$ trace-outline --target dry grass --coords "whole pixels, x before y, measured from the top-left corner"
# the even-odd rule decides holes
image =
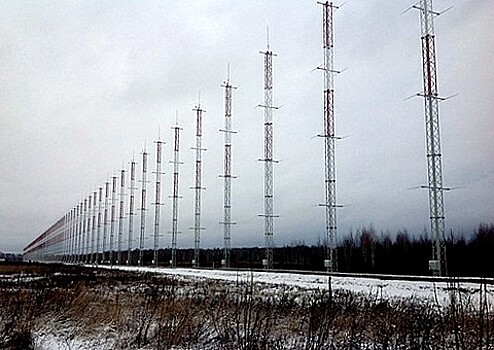
[[[459,291],[452,295],[456,301],[450,308],[444,309],[415,300],[401,300],[391,301],[348,292],[335,292],[331,297],[324,291],[297,291],[282,289],[275,294],[264,293],[254,281],[247,281],[238,285],[209,281],[186,282],[167,277],[107,270],[97,270],[74,267],[46,266],[28,266],[24,269],[16,266],[10,270],[19,273],[39,274],[51,277],[28,281],[3,281],[0,287],[0,349],[35,349],[34,334],[56,334],[70,349],[74,339],[99,339],[99,344],[106,344],[105,349],[308,349],[494,349],[494,316],[490,304],[474,305]]]

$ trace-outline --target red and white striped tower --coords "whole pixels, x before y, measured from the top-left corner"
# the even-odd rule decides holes
[[[161,169],[162,157],[162,147],[163,143],[159,138],[156,142],[156,169],[155,173],[156,177],[155,186],[155,203],[153,203],[155,207],[155,211],[154,216],[155,220],[154,227],[154,247],[153,245],[154,255],[153,262],[155,267],[158,267],[159,263],[159,240],[160,232],[161,210],[161,178],[163,173]]]
[[[334,97],[334,77],[337,72],[334,69],[334,46],[333,15],[334,11],[337,7],[331,2],[327,1],[323,3],[319,2],[323,7],[323,66],[324,76],[323,99],[323,134],[319,136],[324,137],[325,161],[325,203],[320,205],[325,207],[326,235],[326,249],[324,265],[328,272],[338,271],[337,258],[336,242],[337,232],[337,214],[336,193],[336,173],[335,150],[335,142],[337,138],[335,134]]]
[[[273,218],[278,216],[273,215],[273,196],[274,192],[273,169],[273,163],[278,163],[273,158],[273,110],[278,108],[273,106],[273,73],[272,58],[277,55],[271,51],[269,45],[269,39],[268,37],[267,50],[259,53],[264,54],[264,104],[258,106],[264,108],[264,158],[258,160],[264,162],[264,214],[259,215],[264,217],[265,253],[265,257],[263,263],[264,268],[269,270],[273,268],[273,257],[274,241],[273,236],[274,232],[273,223]]]
[[[196,152],[195,169],[195,185],[191,188],[195,190],[194,222],[194,257],[192,263],[193,267],[200,267],[200,240],[201,230],[205,230],[201,225],[201,194],[203,189],[202,184],[202,152],[206,150],[202,146],[202,124],[203,112],[206,112],[201,108],[200,101],[197,106],[193,109],[196,113],[196,146],[191,148]]]
[[[177,120],[175,127],[171,127],[174,131],[174,160],[170,162],[173,164],[173,192],[171,197],[172,199],[172,220],[171,243],[171,259],[170,264],[172,268],[176,268],[177,233],[178,235],[178,209],[179,189],[179,167],[181,163],[179,159],[180,133],[182,129],[178,124],[178,115]]]
[[[135,192],[136,188],[135,186],[136,172],[135,174],[136,167],[136,163],[134,159],[132,159],[130,169],[130,184],[129,191],[130,189],[129,212],[129,217],[128,238],[127,261],[127,265],[132,265],[132,257],[133,239],[134,221],[135,211],[134,213],[135,201]]]
[[[142,153],[142,169],[141,192],[141,197],[140,220],[141,218],[139,245],[139,266],[144,266],[144,243],[146,223],[146,205],[147,181],[148,183],[147,176],[147,160],[148,154],[145,147]]]
[[[432,250],[432,258],[429,262],[429,267],[434,275],[447,275],[445,235],[445,218],[444,211],[443,192],[446,188],[443,187],[441,144],[440,137],[439,101],[444,99],[439,97],[438,92],[436,58],[434,24],[434,17],[440,13],[434,11],[432,7],[432,0],[420,0],[420,4],[413,7],[420,10],[423,75],[423,80],[424,90],[420,95],[424,97],[425,117],[427,162],[428,174],[428,185],[423,187],[428,188],[429,196],[430,219],[431,225],[431,233],[433,241]]]
[[[117,264],[122,266],[122,246],[124,226],[124,221],[125,211],[124,207],[125,189],[125,171],[123,168],[120,172],[120,193],[119,197],[120,201],[119,206],[119,219],[118,228],[117,251]]]
[[[225,120],[224,129],[219,130],[224,133],[224,174],[219,176],[224,178],[224,217],[222,222],[219,223],[223,225],[224,239],[224,251],[222,263],[223,267],[230,268],[231,232],[231,226],[235,224],[235,223],[231,221],[231,179],[235,177],[231,175],[232,152],[232,134],[237,132],[232,130],[232,90],[237,88],[230,84],[229,69],[228,70],[228,74],[226,82],[222,86],[225,90]]]

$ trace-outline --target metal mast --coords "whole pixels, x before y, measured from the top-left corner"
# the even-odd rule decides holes
[[[135,184],[135,170],[136,164],[133,158],[131,162],[130,177],[131,182],[130,185],[129,216],[128,240],[127,263],[128,266],[132,265],[132,252],[133,240],[134,218],[135,213],[134,208],[135,197],[134,193],[136,189]]]
[[[97,265],[100,261],[100,242],[101,236],[102,216],[102,207],[103,187],[99,187],[98,192],[98,206],[97,227],[96,248],[96,259],[95,261]]]
[[[85,222],[84,209],[86,205],[86,200],[82,201],[79,206],[78,223],[78,245],[77,254],[78,252],[77,262],[82,262],[83,243],[82,245],[84,234],[83,230],[84,228],[83,223]]]
[[[62,258],[62,262],[67,262],[68,260],[69,235],[70,223],[70,211],[64,215],[63,241],[62,254],[61,260]]]
[[[77,232],[78,224],[78,219],[79,205],[77,205],[74,209],[73,225],[72,234],[72,246],[71,263],[75,263],[76,262],[77,250],[77,238],[78,230]]]
[[[140,229],[139,252],[139,266],[144,266],[144,240],[146,221],[146,196],[147,174],[147,158],[148,154],[144,148],[142,155],[143,156],[142,161],[142,169],[141,192],[141,203],[140,214],[141,224]]]
[[[176,253],[177,245],[178,223],[178,210],[179,188],[179,165],[182,164],[179,159],[180,132],[182,129],[178,124],[178,116],[177,118],[176,126],[171,128],[174,130],[174,160],[170,163],[173,163],[173,184],[172,205],[172,228],[171,251],[172,255],[171,260],[171,267],[174,268],[176,267]]]
[[[237,89],[230,84],[229,70],[226,82],[221,86],[225,88],[225,120],[224,129],[219,130],[224,133],[224,174],[219,176],[224,178],[224,220],[219,224],[223,224],[224,240],[224,251],[222,263],[223,267],[230,268],[231,230],[231,226],[235,224],[235,223],[231,221],[231,179],[234,177],[231,175],[232,149],[232,133],[236,133],[232,129],[232,123],[231,119],[232,109],[232,89]]]
[[[87,201],[87,207],[85,206],[86,211],[85,214],[86,218],[85,227],[85,236],[84,247],[85,245],[84,253],[84,257],[83,262],[88,263],[89,261],[89,250],[90,232],[91,212],[91,195],[89,195]]]
[[[429,263],[429,267],[434,275],[447,275],[445,237],[445,223],[443,193],[445,189],[443,185],[441,151],[439,112],[439,102],[441,99],[438,95],[435,43],[434,24],[434,16],[440,14],[432,10],[432,0],[420,0],[420,6],[413,6],[420,10],[421,18],[421,34],[424,92],[420,95],[424,97],[425,113],[426,140],[428,175],[428,186],[431,228],[431,233],[433,241],[432,248],[432,258]]]
[[[273,213],[273,189],[274,185],[273,178],[273,163],[278,163],[273,158],[273,122],[272,111],[278,107],[273,107],[273,84],[272,57],[277,55],[270,51],[269,42],[269,37],[266,52],[259,51],[264,55],[264,104],[259,106],[264,108],[264,158],[259,160],[264,162],[264,214],[259,216],[264,216],[265,223],[264,233],[265,231],[265,259],[263,259],[263,264],[264,268],[269,270],[273,268],[273,250],[274,246],[273,233],[273,218],[276,217]]]
[[[124,208],[125,186],[125,171],[123,168],[120,172],[120,192],[119,221],[117,249],[117,264],[120,265],[122,264],[121,255],[122,242],[124,226]]]
[[[106,250],[108,227],[108,220],[109,202],[110,186],[110,182],[106,180],[105,185],[105,191],[104,212],[104,219],[103,234],[102,253],[103,251],[102,258],[102,263],[104,263],[105,262]]]
[[[201,192],[204,188],[202,186],[202,153],[205,149],[202,148],[202,118],[204,110],[200,107],[200,101],[197,106],[192,110],[196,112],[196,146],[191,148],[196,151],[195,170],[195,186],[191,188],[195,190],[195,200],[194,223],[194,258],[191,264],[195,267],[200,267],[200,231],[205,229],[201,227]]]
[[[162,171],[161,173],[162,151],[162,147],[163,143],[159,138],[156,142],[156,169],[155,173],[156,177],[155,190],[155,212],[154,216],[155,220],[154,227],[154,257],[153,262],[155,267],[158,267],[159,263],[158,259],[159,255],[159,238],[160,220],[161,218],[160,213],[161,205],[160,201],[161,195],[161,179]]]
[[[97,212],[96,214],[97,208],[97,191],[93,191],[93,206],[92,219],[91,240],[91,251],[90,262],[93,263],[95,262],[95,245],[96,225],[96,218]]]
[[[69,224],[70,222],[69,233],[68,252],[68,257],[67,261],[68,263],[72,263],[73,251],[73,244],[74,232],[74,228],[75,208],[72,208],[71,212],[70,213],[70,217]]]
[[[334,100],[334,77],[337,72],[334,69],[334,48],[333,15],[334,11],[337,7],[331,2],[327,1],[323,3],[319,2],[323,7],[323,65],[322,69],[324,72],[323,103],[324,123],[324,132],[320,136],[324,138],[325,158],[325,203],[321,205],[325,207],[326,227],[326,249],[324,265],[329,272],[338,271],[336,245],[337,229],[336,180],[335,147],[335,142],[336,138],[335,133]]]
[[[111,214],[110,235],[109,256],[110,265],[113,265],[113,245],[115,228],[116,212],[116,194],[117,178],[116,176],[112,176],[112,186],[111,207]]]

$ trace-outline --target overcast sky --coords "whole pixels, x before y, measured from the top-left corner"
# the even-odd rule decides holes
[[[162,229],[161,246],[170,246],[172,169],[172,130],[177,110],[182,131],[179,224],[179,247],[193,246],[193,184],[195,107],[200,90],[204,115],[203,200],[203,247],[222,246],[223,180],[217,176],[223,172],[223,136],[218,130],[224,126],[224,92],[220,86],[226,78],[227,64],[231,64],[231,82],[238,87],[233,96],[233,126],[240,133],[233,135],[233,200],[232,246],[263,245],[263,219],[256,216],[263,212],[263,164],[256,161],[263,153],[263,111],[255,106],[262,102],[263,61],[259,51],[266,48],[266,25],[270,28],[271,47],[278,55],[274,60],[274,104],[282,106],[274,115],[274,154],[281,162],[274,166],[276,219],[274,233],[276,246],[299,240],[312,244],[324,236],[323,187],[323,140],[313,137],[322,131],[322,72],[312,70],[322,62],[321,9],[314,1],[0,1],[0,194],[0,250],[17,252],[123,167],[135,156],[138,161],[145,142],[150,152],[150,172],[155,167],[154,143],[160,130],[165,143],[164,154]],[[340,238],[365,225],[373,224],[377,231],[406,229],[417,234],[429,229],[428,191],[408,189],[427,182],[422,98],[403,100],[422,90],[419,11],[401,12],[413,4],[414,0],[351,0],[335,13],[336,69],[347,69],[335,82],[337,135],[346,137],[337,144],[337,201],[345,207],[338,212],[338,233]],[[494,43],[492,31],[494,2],[490,0],[435,0],[435,9],[454,8],[435,20],[440,95],[460,95],[440,104],[444,184],[465,187],[445,194],[446,226],[462,232],[468,233],[481,222],[494,222]],[[147,246],[151,244],[153,210],[148,210]],[[148,186],[150,198],[154,191],[153,181]]]

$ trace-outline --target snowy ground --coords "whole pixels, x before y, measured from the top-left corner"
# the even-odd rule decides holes
[[[301,295],[317,290],[326,290],[328,286],[328,277],[324,275],[252,271],[218,270],[209,270],[178,268],[174,269],[166,268],[112,266],[100,266],[100,268],[119,270],[131,272],[147,272],[171,276],[189,283],[187,288],[194,288],[195,282],[214,280],[229,288],[252,280],[256,286],[256,290],[264,295],[280,295],[282,290]],[[446,282],[392,280],[364,277],[339,277],[332,276],[332,290],[344,290],[367,295],[372,298],[381,299],[413,299],[419,302],[431,302],[446,308],[450,302],[450,290]],[[55,331],[47,325],[46,329],[41,329],[34,334],[36,350],[48,350],[61,349],[84,350],[93,349],[98,350],[111,349],[115,343],[114,334],[109,329],[102,329],[100,334],[90,337],[81,338],[76,335],[76,330],[71,328]],[[461,283],[458,287],[461,292],[455,294],[466,303],[478,306],[481,286],[477,283]],[[494,285],[489,283],[486,287],[487,298],[490,302],[490,306],[494,304]],[[21,276],[15,276],[22,281]],[[182,348],[173,348],[179,350]]]
[[[238,282],[250,280],[252,276],[254,282],[264,284],[275,292],[278,287],[290,287],[305,290],[328,289],[328,280],[327,276],[312,274],[280,273],[221,270],[206,270],[178,268],[174,269],[168,268],[114,266],[111,268],[129,271],[151,272],[171,275],[185,279],[211,279],[237,283]],[[334,291],[340,289],[382,298],[413,298],[419,300],[429,300],[444,306],[449,304],[450,296],[448,284],[444,282],[411,281],[397,280],[386,280],[364,277],[332,277],[332,287]],[[470,302],[475,302],[480,290],[480,285],[475,283],[461,283],[459,287],[464,297],[468,298]],[[487,285],[488,299],[494,304],[494,284]],[[106,268],[110,266],[100,266]]]

